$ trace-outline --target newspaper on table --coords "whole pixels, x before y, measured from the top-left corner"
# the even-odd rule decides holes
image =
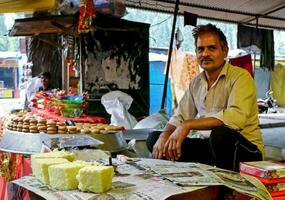
[[[146,174],[141,173],[141,174],[127,176],[113,177],[112,190],[102,194],[98,194],[92,193],[81,192],[77,190],[69,191],[58,191],[49,186],[42,183],[39,180],[32,176],[26,176],[12,182],[18,185],[23,187],[36,194],[46,199],[51,200],[89,200],[93,199],[116,200],[160,200],[168,198],[170,196],[186,192],[190,192],[204,187],[190,187],[185,190],[185,189],[162,179],[160,177],[156,177]]]
[[[257,179],[253,177],[248,175],[242,174],[232,171],[222,169],[198,163],[191,163],[170,161],[147,159],[141,159],[136,162],[136,164],[143,168],[152,170],[161,176],[182,187],[193,186],[223,185],[232,189],[240,193],[255,197],[261,200],[267,200],[272,199],[269,193],[263,184]]]
[[[197,190],[208,186],[223,185],[228,187],[240,193],[263,200],[270,200],[271,196],[261,182],[253,177],[222,169],[197,163],[186,163],[153,159],[138,158],[134,159],[128,159],[126,163],[122,163],[116,160],[115,159],[116,171],[116,175],[113,179],[113,186],[111,190],[103,194],[88,193],[80,192],[79,190],[69,191],[58,191],[48,186],[43,184],[33,176],[26,176],[12,182],[33,192],[38,195],[50,200],[59,200],[79,200],[102,199],[111,200],[115,199],[120,200],[162,200],[174,195],[180,194]]]

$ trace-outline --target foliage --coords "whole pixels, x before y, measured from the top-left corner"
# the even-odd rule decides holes
[[[7,43],[7,37],[4,36],[4,35],[7,31],[7,29],[5,23],[5,17],[4,15],[0,15],[0,51],[6,51],[8,50]]]
[[[8,34],[8,29],[6,23],[7,18],[6,15],[0,15],[0,51],[19,51],[19,38],[15,37],[9,37]],[[19,17],[22,15],[20,14],[15,14],[15,17]]]

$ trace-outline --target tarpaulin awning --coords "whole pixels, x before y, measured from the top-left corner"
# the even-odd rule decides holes
[[[257,20],[259,27],[274,29],[285,29],[285,1],[283,0],[239,0],[215,0],[217,1],[209,0],[180,0],[178,14],[183,15],[185,11],[198,15],[199,18],[235,23],[240,23],[245,25],[249,25],[256,26]],[[176,0],[126,0],[126,6],[129,7],[153,11],[157,11],[167,13],[173,13],[175,6]]]
[[[55,7],[56,3],[56,0],[0,0],[0,13],[6,13],[25,12],[33,12],[39,10],[47,10]]]

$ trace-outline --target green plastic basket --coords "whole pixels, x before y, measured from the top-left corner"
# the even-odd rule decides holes
[[[75,108],[64,108],[64,109],[60,111],[61,115],[61,116],[68,117],[78,117],[83,113],[83,109]]]

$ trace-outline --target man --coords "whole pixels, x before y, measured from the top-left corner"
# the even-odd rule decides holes
[[[30,110],[30,102],[34,97],[37,91],[46,91],[52,89],[51,85],[50,87],[50,82],[51,76],[50,72],[41,72],[38,76],[34,77],[25,84],[25,94],[23,104],[24,109]]]
[[[50,84],[51,76],[50,72],[44,72],[40,73],[39,77],[41,80],[42,85],[43,86],[39,87],[39,91],[47,91],[52,89],[51,85]]]
[[[184,96],[179,103],[176,111],[162,132],[155,132],[148,137],[147,144],[149,149],[152,153],[153,158],[160,159],[165,158],[169,160],[174,160],[190,162],[198,162],[215,166],[226,169],[239,171],[239,162],[244,161],[253,161],[262,160],[263,144],[261,134],[259,127],[258,112],[256,97],[256,90],[254,81],[246,70],[231,65],[225,61],[228,53],[228,46],[226,38],[222,31],[212,24],[198,26],[193,29],[193,37],[195,38],[196,56],[199,64],[203,70],[198,76],[194,78]],[[188,134],[193,130],[210,130],[210,134],[205,139],[199,138],[187,138]]]

